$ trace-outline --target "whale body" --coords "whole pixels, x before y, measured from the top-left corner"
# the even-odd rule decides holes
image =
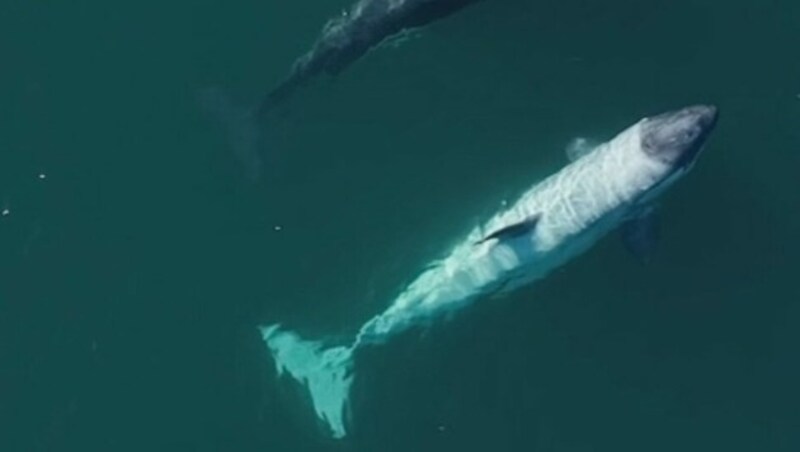
[[[200,90],[198,98],[201,107],[225,129],[232,151],[242,167],[245,177],[252,182],[260,178],[263,170],[263,162],[260,149],[264,143],[262,124],[269,124],[277,108],[301,87],[320,75],[335,76],[374,48],[411,30],[419,28],[445,17],[481,0],[359,0],[347,10],[327,22],[318,38],[309,50],[295,61],[287,77],[252,106],[240,106],[223,90],[218,87],[210,87]]]
[[[504,295],[545,276],[589,248],[606,234],[617,229],[632,230],[649,225],[655,200],[669,187],[691,169],[717,119],[717,108],[706,105],[698,105],[642,119],[607,142],[579,155],[564,168],[532,187],[515,202],[472,231],[441,259],[432,263],[395,298],[385,311],[369,319],[360,329],[350,345],[327,347],[323,341],[305,340],[277,324],[261,327],[261,335],[272,354],[279,374],[286,374],[307,388],[317,416],[328,427],[332,437],[341,438],[347,434],[346,420],[350,390],[355,372],[353,356],[362,347],[385,342],[398,333],[416,325],[435,325],[444,313],[456,311],[480,300]]]
[[[295,61],[287,78],[265,96],[258,109],[258,114],[263,115],[309,80],[321,74],[336,75],[371,50],[383,42],[406,31],[418,28],[445,17],[479,0],[359,0],[349,9],[326,23],[319,38],[315,42],[310,50]]]

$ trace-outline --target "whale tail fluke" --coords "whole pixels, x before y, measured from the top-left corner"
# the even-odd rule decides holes
[[[259,148],[261,141],[259,126],[259,116],[255,110],[237,105],[225,91],[218,87],[207,87],[199,91],[199,99],[202,109],[221,124],[227,134],[234,155],[241,165],[247,180],[251,182],[257,181],[262,174],[263,164]]]
[[[302,340],[295,332],[281,330],[279,324],[260,328],[262,337],[273,356],[279,376],[286,373],[299,383],[307,388],[317,417],[326,424],[333,438],[343,438],[346,434],[346,419],[352,379],[352,348],[341,346],[327,348],[319,341]]]

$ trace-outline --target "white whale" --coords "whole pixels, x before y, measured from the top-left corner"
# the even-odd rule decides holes
[[[478,300],[501,295],[541,278],[586,250],[606,234],[622,226],[631,248],[638,252],[643,248],[641,237],[648,237],[648,217],[653,209],[653,201],[673,183],[689,171],[717,119],[717,110],[714,106],[698,105],[640,120],[611,140],[583,153],[570,151],[573,161],[561,170],[531,188],[514,203],[474,230],[442,259],[433,263],[401,292],[384,312],[373,317],[363,325],[350,345],[329,347],[319,341],[307,341],[277,325],[261,327],[262,337],[273,355],[279,375],[286,373],[308,389],[316,414],[328,427],[333,438],[341,438],[347,434],[346,416],[353,375],[353,354],[362,346],[383,342],[410,326],[435,321],[442,313],[460,309]]]

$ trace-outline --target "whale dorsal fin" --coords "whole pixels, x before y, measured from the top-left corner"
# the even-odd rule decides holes
[[[535,214],[526,218],[519,222],[511,224],[495,231],[487,235],[477,242],[476,244],[481,244],[492,239],[496,239],[499,241],[503,241],[516,238],[533,231],[541,218],[541,214]]]
[[[565,150],[568,160],[571,162],[575,161],[591,153],[599,145],[595,141],[584,137],[576,137],[568,143]]]

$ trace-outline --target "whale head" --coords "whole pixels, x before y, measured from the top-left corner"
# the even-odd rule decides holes
[[[707,138],[717,122],[718,112],[716,106],[706,105],[696,105],[646,118],[642,121],[640,126],[641,148],[648,156],[662,163],[675,169],[685,168],[691,165],[695,160]]]
[[[695,105],[643,119],[630,130],[638,129],[634,155],[628,154],[630,164],[628,174],[635,189],[635,204],[647,204],[660,195],[671,185],[690,171],[717,122],[718,109],[711,105]]]

